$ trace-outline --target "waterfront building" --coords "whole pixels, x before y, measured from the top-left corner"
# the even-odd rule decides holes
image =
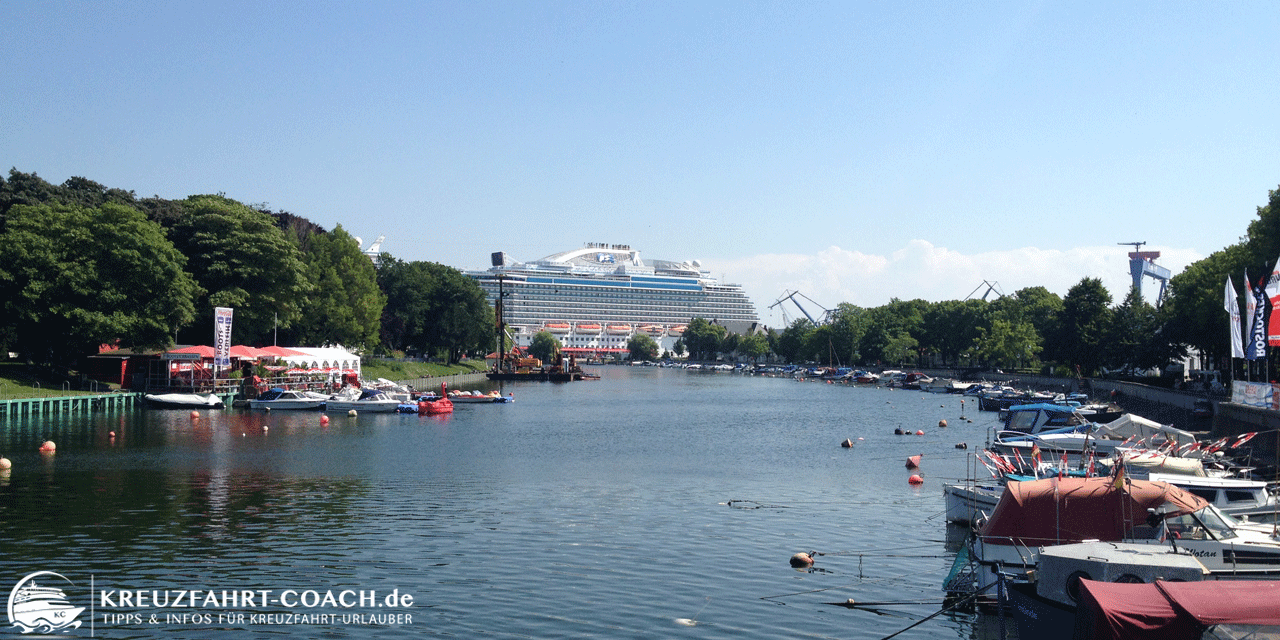
[[[651,336],[663,351],[671,350],[691,319],[698,316],[744,336],[757,330],[760,322],[755,307],[739,284],[721,283],[695,261],[642,260],[638,251],[627,245],[587,243],[583,248],[562,252],[529,262],[514,261],[504,253],[493,253],[491,269],[466,272],[482,286],[491,304],[497,303],[500,289],[504,296],[503,315],[516,346],[527,347],[535,334],[546,329],[561,341],[563,353],[585,356],[625,352],[628,340],[638,332]]]

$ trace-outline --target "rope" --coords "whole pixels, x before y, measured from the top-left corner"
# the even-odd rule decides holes
[[[910,625],[900,630],[881,639],[882,640],[889,640],[943,613],[957,608],[971,600],[976,599],[978,596],[997,584],[993,582],[969,595]]]

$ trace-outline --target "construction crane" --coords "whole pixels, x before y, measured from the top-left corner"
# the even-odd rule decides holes
[[[1147,244],[1144,242],[1124,242],[1116,244],[1124,246],[1133,246],[1135,250],[1129,253],[1130,263],[1130,271],[1133,281],[1132,286],[1137,289],[1140,297],[1142,290],[1142,279],[1144,275],[1160,282],[1160,291],[1156,300],[1157,308],[1161,305],[1165,297],[1168,280],[1171,276],[1171,272],[1167,269],[1154,264],[1154,259],[1160,257],[1160,251],[1141,251],[1141,246]]]
[[[981,284],[972,291],[964,300],[972,299],[975,293],[984,286],[986,286],[986,290],[981,297],[985,301],[992,292],[996,293],[998,297],[1004,297],[1004,293],[997,282],[988,281],[984,280]]]
[[[768,308],[780,307],[783,315],[783,320],[785,325],[789,326],[791,321],[788,317],[784,307],[781,306],[783,302],[790,300],[810,322],[816,326],[820,326],[828,323],[832,312],[799,291],[794,291],[788,290],[775,302]],[[823,310],[822,319],[816,319],[795,299],[796,295],[802,297]]]

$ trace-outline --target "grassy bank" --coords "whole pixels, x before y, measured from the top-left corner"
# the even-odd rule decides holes
[[[46,369],[15,362],[0,362],[0,399],[44,397],[60,397],[104,393],[112,391],[117,385],[97,384],[98,391],[79,390],[86,382],[75,377],[56,374]]]
[[[364,359],[361,365],[363,377],[367,379],[385,378],[391,380],[408,380],[425,377],[432,377],[483,372],[488,369],[484,360],[468,360],[455,365],[448,365],[437,363],[392,360]]]

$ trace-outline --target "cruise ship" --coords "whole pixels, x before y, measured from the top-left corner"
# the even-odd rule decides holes
[[[587,243],[583,248],[562,252],[529,262],[514,261],[503,252],[493,253],[489,270],[467,272],[483,287],[492,305],[498,299],[500,288],[504,299],[503,317],[516,346],[527,347],[536,333],[548,330],[561,341],[563,353],[585,356],[600,356],[627,351],[628,340],[637,333],[647,334],[657,342],[661,351],[670,351],[692,318],[699,317],[726,327],[732,333],[747,334],[758,330],[760,317],[740,285],[720,283],[695,261],[642,260],[638,251],[627,245]]]

